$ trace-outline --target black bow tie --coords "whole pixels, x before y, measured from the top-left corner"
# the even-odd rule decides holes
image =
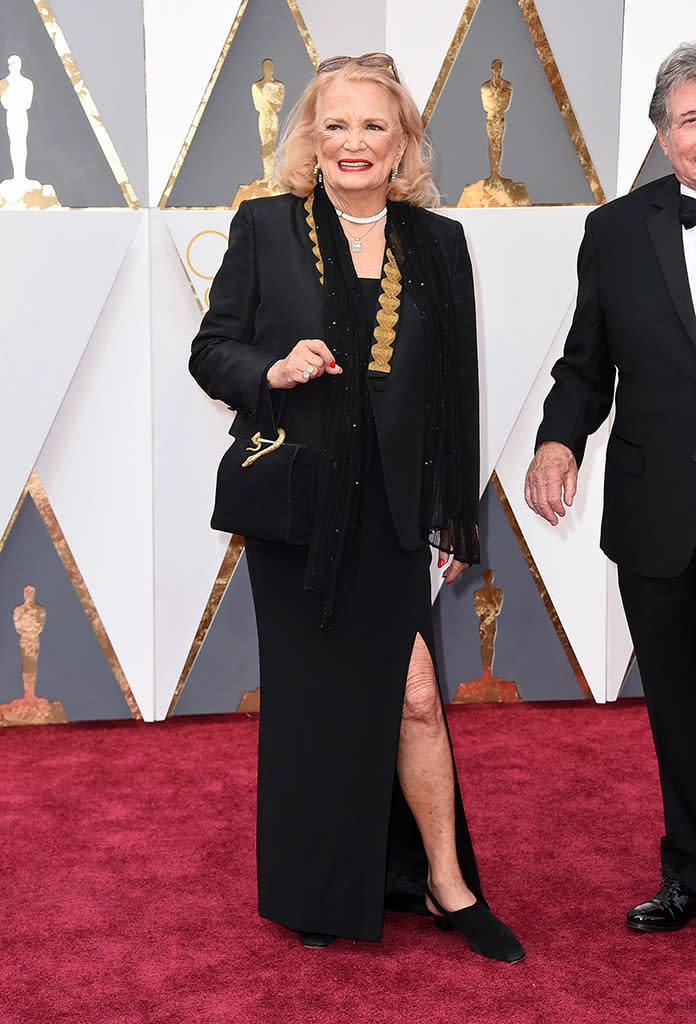
[[[679,203],[679,218],[684,228],[689,229],[696,226],[696,198],[681,193]]]

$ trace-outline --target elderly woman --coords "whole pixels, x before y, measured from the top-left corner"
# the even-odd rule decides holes
[[[208,394],[237,410],[233,433],[246,437],[282,426],[289,441],[305,443],[316,459],[317,485],[309,544],[287,544],[247,535],[246,549],[258,627],[262,698],[259,753],[258,869],[260,914],[298,932],[305,946],[326,946],[337,937],[379,940],[385,907],[431,914],[439,928],[461,931],[475,953],[512,963],[525,955],[520,943],[485,903],[463,811],[435,667],[430,595],[430,543],[449,584],[478,556],[478,383],[471,265],[460,225],[424,209],[437,203],[419,114],[387,54],[325,60],[296,105],[280,148],[277,177],[290,194],[242,203],[231,225],[229,248],[210,291],[210,308],[192,345],[191,372]]]

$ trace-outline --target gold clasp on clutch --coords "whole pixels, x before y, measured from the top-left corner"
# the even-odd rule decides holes
[[[247,451],[256,453],[249,456],[242,464],[242,469],[251,465],[258,459],[279,448],[283,443],[286,437],[286,431],[282,428],[278,428],[278,435],[275,441],[262,438],[259,431],[251,437],[252,446],[247,448]],[[262,444],[266,444],[269,446],[262,449]]]

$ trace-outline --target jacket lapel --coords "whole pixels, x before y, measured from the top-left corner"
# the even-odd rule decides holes
[[[696,346],[696,315],[690,289],[685,259],[681,227],[678,215],[679,189],[677,180],[672,177],[665,182],[652,201],[660,210],[647,220],[647,226],[656,252],[657,258],[675,306],[684,326],[692,341]]]

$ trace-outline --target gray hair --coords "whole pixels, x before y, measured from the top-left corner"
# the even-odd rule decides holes
[[[696,79],[696,42],[683,42],[663,60],[657,72],[654,92],[650,103],[649,112],[650,119],[657,129],[662,131],[665,136],[669,134],[671,116],[670,95],[673,90],[687,82]]]

